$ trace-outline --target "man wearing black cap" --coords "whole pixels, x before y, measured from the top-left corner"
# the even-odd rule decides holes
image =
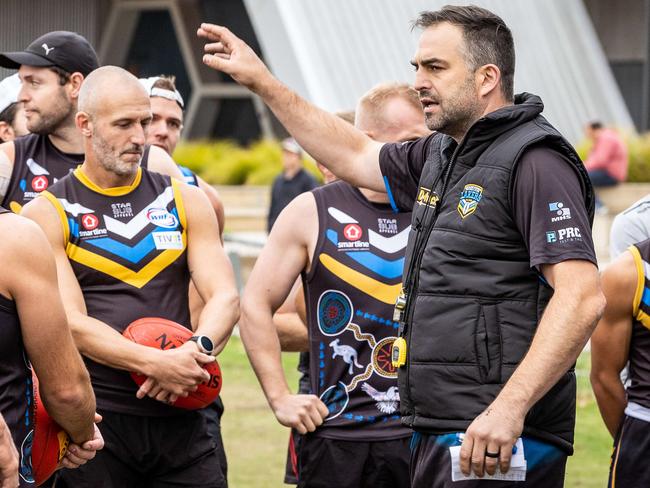
[[[79,90],[85,77],[99,66],[96,53],[87,40],[81,35],[66,31],[54,31],[37,38],[23,51],[0,54],[0,66],[17,69],[22,83],[18,99],[24,106],[28,129],[31,134],[0,146],[0,175],[10,175],[8,185],[0,183],[0,194],[2,205],[18,213],[22,206],[83,162],[84,158],[81,134],[77,130],[74,123]],[[181,179],[182,175],[164,151],[153,148],[143,156],[143,166],[148,166],[152,170]]]

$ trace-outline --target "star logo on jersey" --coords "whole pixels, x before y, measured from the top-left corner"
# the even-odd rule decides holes
[[[343,233],[346,239],[350,241],[358,241],[362,235],[362,231],[361,227],[357,224],[349,224],[345,226]]]
[[[49,185],[49,184],[48,180],[46,176],[40,175],[42,176],[37,176],[31,180],[31,186],[34,191],[39,193],[47,189]]]
[[[99,224],[99,220],[98,217],[93,214],[85,214],[81,219],[81,223],[84,228],[85,229],[90,231],[96,229]]]

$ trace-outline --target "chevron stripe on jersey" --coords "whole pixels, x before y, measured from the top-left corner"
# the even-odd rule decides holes
[[[134,183],[129,187],[104,191],[95,187],[78,168],[49,192],[42,193],[58,209],[67,243],[65,251],[72,262],[138,288],[144,286],[184,254],[187,243],[185,216],[177,182],[173,180],[161,181],[145,170],[140,169]]]

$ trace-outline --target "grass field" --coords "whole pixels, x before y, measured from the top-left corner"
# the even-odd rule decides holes
[[[229,463],[229,487],[234,488],[278,488],[287,486],[282,483],[287,448],[288,430],[277,423],[268,406],[249,363],[239,337],[233,337],[219,359],[224,377],[223,400],[227,408],[221,425]],[[606,486],[611,446],[611,440],[600,418],[588,381],[589,363],[588,353],[584,353],[578,363],[578,403],[575,454],[569,461],[566,484],[568,488],[593,488]],[[283,359],[290,386],[297,384],[298,375],[295,369],[297,362],[297,354],[286,354]]]

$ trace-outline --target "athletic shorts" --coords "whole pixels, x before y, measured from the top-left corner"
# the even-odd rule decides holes
[[[220,422],[224,411],[224,407],[220,397],[218,397],[215,401],[203,409],[198,411],[205,416],[207,423],[207,431],[210,436],[212,436],[216,444],[216,448],[218,456],[218,463],[221,469],[224,480],[227,480],[227,460],[221,433]]]
[[[610,473],[608,485],[611,488],[617,488],[646,487],[650,486],[650,423],[633,417],[625,416],[616,438],[610,466]]]
[[[298,460],[298,488],[409,488],[409,437],[395,440],[367,442],[334,440],[311,435],[302,436]]]
[[[430,435],[415,432],[412,439],[411,447],[412,451],[411,460],[411,488],[515,488],[519,487],[534,488],[564,488],[564,482],[567,454],[556,446],[535,439],[523,437],[524,454],[527,462],[526,481],[519,482],[490,480],[473,480],[452,482],[451,471],[451,460],[449,448],[453,446],[460,446],[462,443],[458,434]]]
[[[105,441],[105,448],[98,452],[94,459],[79,468],[71,470],[65,469],[59,472],[56,488],[225,488],[227,484],[220,465],[218,447],[214,438],[208,433],[206,417],[198,412],[188,412],[181,415],[169,417],[144,417],[101,411],[103,421],[98,425]]]

